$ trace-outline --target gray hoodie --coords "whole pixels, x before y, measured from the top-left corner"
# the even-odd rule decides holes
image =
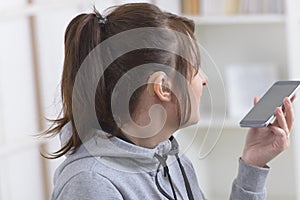
[[[51,200],[97,200],[101,199],[122,200],[147,200],[172,199],[201,200],[205,198],[198,184],[195,172],[191,163],[184,155],[178,156],[178,145],[175,138],[162,142],[153,149],[143,148],[135,145],[123,139],[115,137],[111,138],[107,138],[107,133],[96,129],[92,138],[85,142],[80,147],[76,153],[66,155],[66,159],[58,168],[55,173],[54,180],[54,189],[52,193]],[[235,200],[256,200],[265,199],[265,182],[269,169],[256,167],[247,165],[239,160],[239,170],[238,175],[233,184],[230,199]],[[61,134],[62,145],[67,140],[71,133],[71,129],[68,124],[62,129]]]

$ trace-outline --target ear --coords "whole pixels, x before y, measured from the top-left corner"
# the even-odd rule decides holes
[[[161,75],[156,76],[153,81],[153,92],[161,101],[166,102],[170,102],[171,100],[172,95],[171,86],[170,82],[167,76],[163,74],[159,74]]]

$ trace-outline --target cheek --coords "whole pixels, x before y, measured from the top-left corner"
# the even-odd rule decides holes
[[[203,89],[202,85],[198,84],[195,84],[191,85],[191,91],[192,89],[190,96],[190,98],[193,110],[196,112],[198,112],[200,104],[200,101],[202,93],[202,89]]]
[[[198,77],[195,77],[191,83],[191,87],[192,91],[191,100],[193,111],[192,110],[195,119],[196,121],[199,120],[200,114],[200,103],[203,90],[203,87],[201,79],[197,76]]]
[[[201,99],[203,88],[201,84],[199,87],[197,87],[196,91],[197,89],[196,93],[196,97],[199,103],[200,101],[200,97]]]
[[[194,97],[198,104],[199,102],[200,104],[200,99],[202,95],[203,90],[203,86],[201,81],[199,80],[193,80],[192,84],[191,85],[192,90],[193,94]]]

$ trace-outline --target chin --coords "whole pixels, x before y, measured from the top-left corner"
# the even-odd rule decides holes
[[[192,120],[190,123],[190,125],[194,125],[198,123],[200,120],[200,118],[199,118]]]

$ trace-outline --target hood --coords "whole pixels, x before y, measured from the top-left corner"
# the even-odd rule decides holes
[[[157,154],[162,157],[166,157],[172,155],[178,154],[179,151],[178,144],[175,138],[172,137],[168,140],[162,142],[158,144],[155,148],[151,149],[138,146],[125,141],[117,137],[108,137],[111,135],[101,130],[92,130],[91,134],[93,134],[91,138],[82,144],[75,154],[66,153],[67,159],[65,165],[76,160],[84,159],[89,157],[93,157],[98,160],[102,163],[110,167],[128,172],[155,171],[160,162],[157,158]],[[67,123],[62,129],[60,133],[60,138],[62,147],[68,141],[71,136],[72,132],[71,124]],[[172,162],[176,161],[175,156],[171,156],[167,161],[168,165]]]

